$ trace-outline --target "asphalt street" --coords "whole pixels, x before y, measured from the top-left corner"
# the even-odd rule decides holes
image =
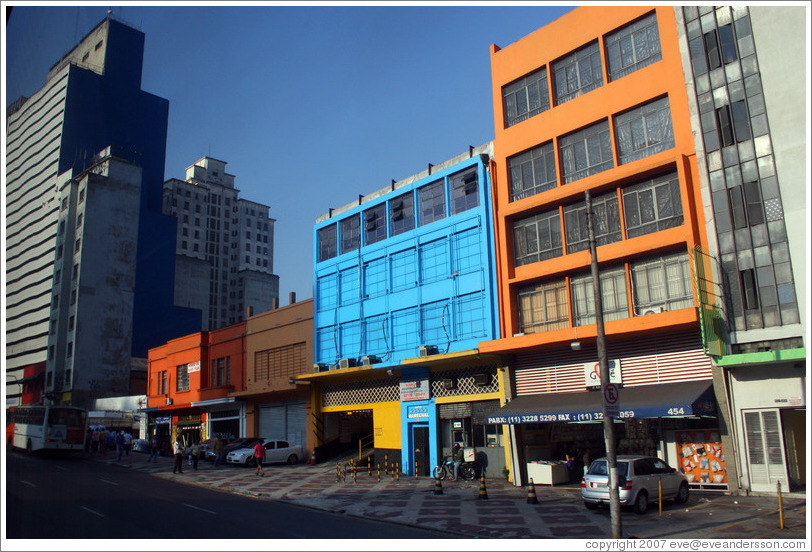
[[[6,454],[6,538],[11,539],[362,539],[433,539],[450,537],[446,533],[343,516],[323,511],[316,511],[281,502],[259,501],[239,494],[224,492],[202,486],[192,486],[104,463],[87,461],[80,457],[36,457],[14,452]]]

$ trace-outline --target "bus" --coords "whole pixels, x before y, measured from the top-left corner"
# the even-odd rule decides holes
[[[8,408],[6,435],[8,446],[24,449],[29,453],[45,450],[74,451],[84,451],[87,417],[87,410],[78,407],[57,405],[43,406],[26,405]]]

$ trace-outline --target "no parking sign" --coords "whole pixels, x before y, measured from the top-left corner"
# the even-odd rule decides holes
[[[619,417],[619,389],[617,384],[613,383],[608,383],[603,386],[603,394],[606,416],[615,417]]]

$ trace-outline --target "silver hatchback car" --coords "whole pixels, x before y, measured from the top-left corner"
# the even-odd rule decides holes
[[[621,506],[631,506],[637,514],[644,514],[650,502],[657,502],[659,494],[659,481],[662,481],[662,491],[663,499],[673,499],[680,503],[687,502],[689,495],[689,485],[685,475],[672,468],[659,458],[644,456],[621,455],[616,457],[619,482],[619,496]],[[592,462],[581,483],[581,494],[586,508],[594,509],[600,505],[609,503],[608,472],[608,463],[606,458],[600,458]]]

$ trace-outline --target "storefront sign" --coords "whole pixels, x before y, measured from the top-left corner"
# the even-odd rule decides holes
[[[589,362],[583,364],[584,369],[585,385],[587,389],[594,388],[600,388],[601,384],[600,377],[600,362]],[[620,360],[614,359],[608,361],[609,379],[609,383],[622,384],[622,377]]]
[[[156,417],[155,419],[155,423],[158,424],[171,424],[171,416],[163,416],[161,417]]]
[[[404,401],[425,400],[430,398],[429,383],[429,379],[421,379],[423,380],[405,381],[400,381],[400,400]]]
[[[196,361],[196,362],[189,363],[187,366],[187,373],[198,372],[200,371],[200,365],[201,365],[200,361]]]
[[[423,419],[430,419],[430,414],[427,406],[423,405],[415,405],[407,407],[407,415],[408,419],[412,420]]]

